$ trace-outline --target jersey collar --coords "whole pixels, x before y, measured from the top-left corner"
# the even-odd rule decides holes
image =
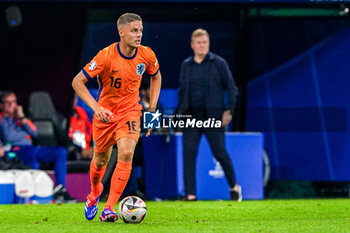
[[[122,53],[120,49],[119,42],[117,44],[117,48],[118,52],[122,58],[127,59],[132,59],[136,57],[138,50],[138,48],[136,48],[136,50],[133,56],[129,57],[128,57],[123,54]]]

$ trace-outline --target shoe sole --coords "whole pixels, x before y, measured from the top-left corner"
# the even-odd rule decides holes
[[[100,217],[100,222],[116,222],[117,220],[117,218],[113,215],[109,215],[103,220],[101,216]]]

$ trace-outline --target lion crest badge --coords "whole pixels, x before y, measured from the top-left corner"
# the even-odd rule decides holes
[[[141,63],[136,66],[136,71],[137,75],[141,75],[140,76],[145,72],[145,64],[143,63]]]

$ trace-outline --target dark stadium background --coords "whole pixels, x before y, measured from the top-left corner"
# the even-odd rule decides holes
[[[163,88],[174,89],[178,88],[178,75],[181,61],[192,53],[189,45],[191,32],[198,27],[208,28],[211,38],[211,50],[227,59],[240,91],[235,119],[232,131],[246,131],[247,86],[250,82],[293,59],[332,35],[350,27],[350,17],[343,13],[350,3],[331,1],[241,1],[165,1],[148,1],[144,2],[108,1],[102,3],[95,1],[50,2],[46,1],[32,2],[28,1],[0,2],[0,90],[13,90],[17,93],[20,104],[25,105],[31,92],[41,90],[49,92],[59,112],[68,116],[73,96],[71,80],[101,47],[94,44],[106,46],[118,40],[115,24],[116,19],[124,12],[134,12],[142,15],[145,30],[142,44],[148,45],[154,49],[160,62],[163,79]],[[14,28],[7,27],[5,17],[5,9],[13,5],[19,6],[23,20],[22,26]],[[96,83],[89,83],[89,87],[96,87]]]

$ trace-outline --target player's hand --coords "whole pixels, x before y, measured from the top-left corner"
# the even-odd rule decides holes
[[[231,122],[232,118],[232,113],[231,115],[230,111],[224,111],[223,115],[222,116],[222,127],[225,127]]]
[[[152,129],[148,129],[148,132],[146,133],[146,137],[150,136],[150,135],[152,131]]]
[[[110,122],[110,119],[113,119],[113,113],[107,109],[104,108],[100,106],[98,106],[95,111],[96,112],[94,112],[96,116],[97,116],[99,120],[103,122],[108,123]]]
[[[21,105],[17,105],[16,110],[16,116],[19,118],[23,118],[24,116],[23,107]]]

